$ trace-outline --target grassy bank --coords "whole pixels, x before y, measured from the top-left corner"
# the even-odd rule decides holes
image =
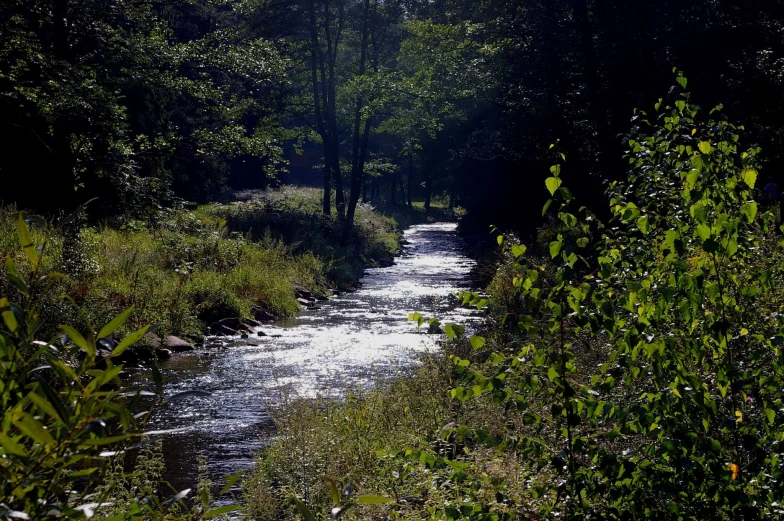
[[[320,261],[325,281],[338,289],[347,289],[355,286],[367,266],[391,262],[393,256],[399,247],[400,225],[393,217],[388,217],[367,204],[360,204],[357,208],[354,226],[347,236],[342,222],[338,219],[334,209],[332,216],[325,216],[321,209],[321,190],[301,187],[285,187],[275,191],[244,191],[232,195],[232,202],[202,206],[195,212],[202,220],[223,222],[228,229],[254,242],[278,241],[286,245],[291,254],[297,256],[314,256]]]
[[[442,353],[429,355],[415,372],[403,375],[378,390],[353,393],[340,403],[299,400],[283,405],[274,415],[279,434],[260,455],[254,471],[245,483],[247,513],[249,518],[266,520],[303,519],[302,515],[290,498],[296,496],[304,501],[317,516],[326,518],[334,506],[330,488],[324,476],[334,480],[340,490],[352,490],[352,496],[344,499],[344,504],[353,502],[356,496],[369,495],[385,497],[390,502],[380,505],[354,505],[343,514],[342,519],[444,519],[443,511],[458,512],[468,495],[487,504],[495,513],[513,511],[512,502],[528,501],[526,476],[513,450],[498,451],[474,442],[473,433],[500,434],[520,422],[520,415],[508,412],[486,400],[465,407],[449,397],[456,375],[449,354],[466,353],[466,346],[451,342]],[[479,479],[470,478],[463,470],[469,467],[478,471]],[[508,508],[496,500],[503,496]]]
[[[286,188],[278,191],[239,193],[234,201],[162,214],[154,222],[126,221],[120,226],[68,226],[63,229],[42,221],[31,226],[35,241],[47,243],[44,258],[45,270],[64,272],[71,280],[60,282],[45,295],[43,329],[52,334],[60,322],[80,326],[104,323],[131,305],[136,309],[126,327],[127,331],[148,323],[162,323],[163,332],[197,339],[212,323],[227,317],[291,316],[302,308],[292,288],[299,284],[315,295],[327,295],[331,289],[353,288],[366,266],[389,263],[399,246],[399,225],[395,218],[385,216],[364,204],[358,208],[356,223],[348,237],[336,216],[326,217],[321,214],[319,190],[304,188]],[[0,208],[0,257],[14,257],[23,271],[26,263],[16,236],[15,207]],[[4,275],[0,277],[1,293],[13,295],[13,289]],[[62,299],[69,294],[73,301]]]

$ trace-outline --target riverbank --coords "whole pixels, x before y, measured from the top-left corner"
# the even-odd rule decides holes
[[[468,316],[455,297],[456,292],[473,288],[473,260],[465,256],[466,244],[455,232],[456,223],[431,223],[409,227],[403,231],[401,252],[393,265],[368,269],[357,291],[331,298],[292,318],[260,327],[265,336],[211,338],[209,346],[175,356],[158,365],[166,385],[167,396],[197,390],[215,398],[181,401],[160,408],[146,428],[173,433],[163,436],[165,468],[164,478],[178,489],[193,488],[197,471],[198,453],[206,453],[211,474],[215,480],[253,466],[253,456],[267,443],[260,438],[276,431],[269,414],[294,396],[342,398],[349,389],[373,387],[408,372],[410,367],[417,364],[416,353],[435,348],[438,335],[418,335],[408,317],[412,311],[428,312],[437,309],[444,320],[463,322],[478,319],[474,315]],[[133,381],[142,386],[149,373],[143,369],[135,372]]]
[[[457,343],[450,343],[441,351],[421,355],[419,368],[401,374],[376,390],[355,390],[342,400],[293,399],[272,412],[277,435],[258,455],[256,465],[243,481],[245,507],[248,518],[263,520],[294,520],[304,518],[291,497],[301,498],[316,518],[327,517],[335,505],[328,478],[342,491],[350,491],[341,501],[351,505],[343,519],[430,519],[429,513],[460,509],[463,492],[469,493],[474,486],[463,481],[461,468],[472,465],[486,472],[483,494],[493,504],[496,492],[511,496],[510,488],[515,487],[517,496],[525,493],[525,485],[516,478],[508,487],[502,481],[516,475],[519,466],[516,462],[465,442],[463,435],[473,428],[495,431],[504,427],[505,419],[494,406],[463,408],[449,397],[456,373],[449,355],[463,351]],[[356,504],[356,498],[365,495],[387,498],[372,505]]]
[[[44,269],[65,273],[70,279],[59,283],[44,296],[42,331],[49,336],[57,331],[57,324],[66,323],[82,328],[103,324],[132,305],[135,311],[118,336],[149,323],[161,324],[160,336],[174,335],[196,344],[207,332],[230,332],[243,321],[269,321],[292,316],[319,298],[354,288],[366,267],[388,264],[400,246],[400,227],[395,217],[384,215],[369,205],[359,205],[352,233],[346,239],[343,225],[334,214],[328,217],[321,214],[319,189],[288,187],[276,191],[239,193],[224,202],[157,214],[147,221],[127,220],[113,225],[91,226],[72,226],[62,229],[41,222],[32,227],[35,242],[46,242]],[[24,260],[19,251],[13,207],[0,208],[0,257],[13,256],[24,270]],[[423,212],[399,207],[396,212],[410,221],[427,219]],[[147,338],[148,345],[137,349],[142,358],[155,356],[156,339]],[[14,294],[6,276],[0,277],[2,294]],[[228,318],[228,330],[217,323]]]

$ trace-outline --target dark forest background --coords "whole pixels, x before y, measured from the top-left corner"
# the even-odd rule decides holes
[[[653,113],[659,96],[675,83],[674,67],[686,74],[693,101],[707,109],[721,103],[727,116],[746,125],[746,137],[762,147],[764,174],[781,178],[784,58],[784,4],[778,1],[462,0],[6,0],[0,6],[0,175],[4,181],[0,200],[51,214],[69,210],[97,195],[92,218],[110,219],[123,215],[141,216],[182,201],[209,202],[227,189],[260,188],[290,180],[327,187],[323,211],[334,209],[353,220],[353,207],[362,199],[401,205],[422,199],[428,207],[434,199],[466,208],[478,230],[490,223],[527,233],[540,222],[540,187],[552,161],[551,143],[566,156],[565,179],[584,205],[600,199],[603,181],[625,175],[621,135],[635,125],[635,107]]]

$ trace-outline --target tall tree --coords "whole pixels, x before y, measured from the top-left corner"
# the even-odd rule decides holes
[[[331,186],[330,179],[334,183],[336,196],[335,201],[339,217],[344,216],[345,206],[340,165],[340,154],[336,96],[338,60],[343,42],[346,20],[346,2],[342,0],[306,0],[309,14],[310,78],[312,92],[313,110],[317,130],[323,144],[325,165],[324,172],[324,189],[323,212],[329,216],[331,209]]]

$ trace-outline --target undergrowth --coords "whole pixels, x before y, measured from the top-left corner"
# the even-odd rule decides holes
[[[370,204],[360,203],[357,208],[354,225],[347,236],[344,223],[337,219],[336,214],[325,216],[321,209],[321,191],[313,188],[287,186],[275,191],[246,191],[235,194],[236,201],[226,204],[207,205],[200,208],[198,214],[204,218],[224,220],[229,229],[257,241],[276,240],[283,242],[296,254],[313,255],[322,261],[326,278],[339,289],[347,289],[354,286],[367,266],[392,262],[393,254],[399,249],[400,227],[395,218],[378,213]]]

